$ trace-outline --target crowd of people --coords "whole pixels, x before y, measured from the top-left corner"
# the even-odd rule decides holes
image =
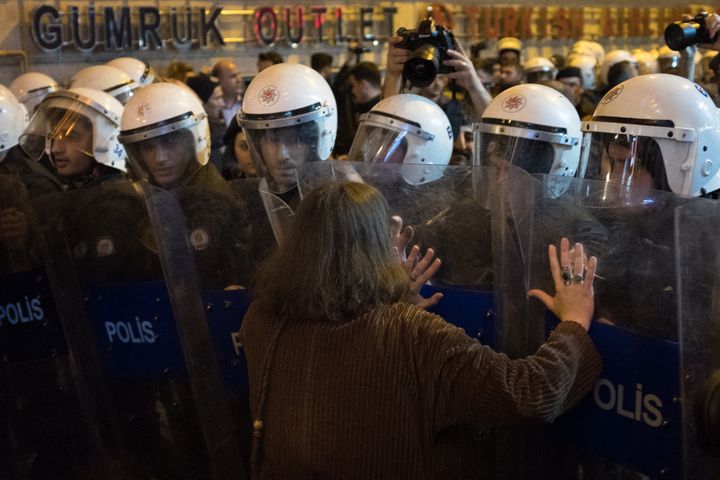
[[[720,187],[720,119],[716,105],[720,80],[720,57],[691,48],[681,52],[606,51],[597,41],[575,41],[567,57],[523,59],[522,41],[511,37],[498,40],[496,57],[469,56],[459,43],[438,58],[447,69],[422,86],[409,81],[404,67],[412,55],[398,35],[390,39],[385,72],[370,61],[350,61],[335,71],[329,54],[313,54],[310,66],[287,63],[274,51],[260,53],[254,78],[244,79],[230,58],[199,72],[176,61],[162,78],[145,62],[128,56],[82,69],[64,87],[47,75],[26,72],[0,91],[0,174],[19,178],[32,200],[63,192],[91,192],[96,187],[117,186],[82,199],[82,216],[75,208],[47,218],[62,229],[75,220],[92,218],[93,234],[67,228],[69,249],[78,263],[125,280],[131,264],[107,260],[129,247],[137,270],[133,279],[146,279],[160,269],[158,239],[148,241],[151,220],[139,221],[133,195],[117,185],[140,179],[155,189],[174,193],[183,208],[202,289],[238,289],[254,285],[255,298],[240,333],[248,362],[253,433],[251,468],[261,478],[341,477],[346,478],[461,478],[463,462],[453,428],[463,425],[498,425],[528,421],[550,421],[577,403],[591,388],[601,371],[601,360],[587,333],[595,309],[593,284],[599,261],[621,263],[629,253],[614,251],[599,238],[611,231],[609,223],[582,221],[565,234],[582,243],[555,238],[547,253],[555,296],[538,289],[529,291],[562,321],[536,353],[518,361],[494,352],[424,309],[441,301],[442,294],[424,298],[417,292],[426,283],[492,288],[492,275],[477,273],[491,261],[489,225],[489,206],[477,198],[465,198],[466,209],[452,213],[431,188],[448,180],[438,168],[452,165],[499,170],[510,164],[531,174],[602,181],[619,186],[624,202],[647,203],[646,190],[660,190],[679,197],[715,197]],[[0,272],[26,270],[41,253],[30,249],[35,232],[18,205],[0,205]],[[355,181],[341,181],[303,192],[298,170],[330,160],[403,166],[374,187]],[[469,247],[456,258],[441,229],[451,221],[468,226]],[[394,200],[406,196],[435,199],[434,211],[393,212]],[[99,228],[132,218],[133,229],[114,234],[137,237],[124,242]],[[100,205],[135,205],[113,219]],[[711,38],[720,30],[719,16],[706,19]],[[470,188],[475,176],[460,177],[452,188]],[[141,476],[160,478],[162,469],[148,466]],[[602,235],[583,236],[589,224]],[[364,177],[359,166],[346,176]],[[623,321],[608,314],[609,323]]]

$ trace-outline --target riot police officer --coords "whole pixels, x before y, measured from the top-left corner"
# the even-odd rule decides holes
[[[25,106],[28,111],[29,115],[32,115],[39,104],[48,94],[58,90],[60,88],[57,82],[49,76],[38,72],[27,72],[14,79],[8,87],[21,103]]]
[[[308,162],[325,160],[329,157],[335,142],[337,130],[337,106],[331,88],[320,74],[308,67],[302,65],[282,63],[265,69],[254,78],[246,90],[241,111],[237,115],[238,124],[243,128],[250,151],[260,177],[259,192],[276,238],[279,242],[283,239],[286,222],[299,200],[297,189],[297,167]]]
[[[117,99],[124,106],[140,86],[133,78],[122,70],[113,66],[107,65],[94,65],[80,70],[70,79],[70,88],[75,88],[80,87],[97,89],[109,94]]]
[[[49,94],[40,105],[20,140],[20,145],[28,156],[39,161],[44,155],[48,155],[60,178],[67,180],[69,188],[85,188],[109,181],[122,179],[126,171],[126,157],[124,149],[118,140],[118,129],[123,109],[122,105],[116,99],[104,92],[88,88],[75,88]]]
[[[171,83],[156,83],[142,89],[130,99],[122,116],[120,140],[128,151],[130,161],[139,176],[157,187],[174,192],[187,219],[189,240],[195,252],[201,282],[205,288],[223,288],[231,286],[247,286],[249,279],[249,228],[245,206],[233,193],[215,167],[209,162],[210,142],[208,119],[200,101],[189,89]]]

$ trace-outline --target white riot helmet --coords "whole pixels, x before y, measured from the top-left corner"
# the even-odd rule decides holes
[[[81,87],[94,89],[103,91],[114,97],[124,105],[140,86],[127,74],[118,68],[107,65],[96,65],[81,69],[72,78],[70,82],[70,88]]]
[[[592,139],[586,177],[618,182],[627,185],[667,190],[683,195],[698,196],[720,189],[720,117],[714,103],[702,87],[682,77],[665,74],[639,76],[622,83],[606,94],[598,105],[591,121],[584,123],[584,131],[590,133]],[[647,176],[642,173],[649,173],[653,184],[647,185]]]
[[[596,86],[596,80],[597,62],[594,56],[579,54],[571,54],[568,59],[568,65],[580,69],[582,76],[583,84],[583,88],[587,90],[594,90]]]
[[[136,58],[130,57],[119,57],[107,62],[107,64],[121,70],[131,77],[140,87],[144,87],[153,83],[156,75],[154,71],[148,63]]]
[[[605,57],[605,51],[603,46],[597,42],[586,40],[580,40],[575,42],[571,48],[569,57],[575,54],[580,55],[588,55],[593,57],[598,65],[602,64]]]
[[[18,144],[19,137],[23,132],[28,122],[28,113],[25,107],[8,88],[0,84],[0,161],[4,158],[5,154],[9,149]]]
[[[403,177],[409,184],[418,185],[434,181],[442,175],[441,169],[426,166],[431,165],[448,165],[452,154],[453,144],[452,128],[446,115],[436,103],[424,97],[413,94],[398,94],[385,99],[376,104],[368,113],[361,116],[360,124],[349,153],[348,160],[362,162],[402,163],[406,165],[401,169]]]
[[[608,75],[611,67],[619,63],[626,61],[636,66],[637,61],[633,55],[629,51],[623,50],[613,50],[606,55],[601,65],[600,72],[600,78],[602,85],[607,86],[608,84]]]
[[[326,160],[332,152],[337,132],[337,110],[335,98],[329,84],[319,73],[307,66],[296,64],[282,63],[267,68],[255,76],[245,92],[241,111],[237,115],[238,124],[243,128],[256,168],[266,179],[271,190],[276,193],[282,193],[296,187],[296,168],[308,161]]]
[[[176,187],[182,180],[192,175],[202,166],[207,164],[210,154],[210,132],[206,113],[199,98],[189,88],[170,83],[155,83],[139,90],[129,101],[122,116],[120,140],[127,150],[130,160],[139,173],[155,185],[168,189]]]
[[[539,84],[523,84],[507,89],[494,98],[483,113],[480,125],[480,147],[476,156],[475,164],[481,166],[496,166],[506,161],[532,173],[574,176],[580,162],[581,144],[581,123],[576,109],[563,93]]]
[[[527,83],[536,83],[543,80],[554,80],[557,73],[557,70],[554,64],[549,59],[542,57],[534,57],[523,64],[523,70]]]
[[[19,76],[10,84],[9,88],[19,101],[24,104],[29,114],[32,115],[39,104],[48,94],[59,89],[57,82],[49,76],[38,72],[28,72]]]
[[[638,65],[638,74],[642,75],[647,74],[657,74],[659,69],[657,57],[653,53],[640,49],[635,49],[630,51],[637,61]]]
[[[126,152],[118,140],[118,135],[123,106],[115,98],[101,91],[88,88],[72,88],[51,93],[41,102],[19,142],[26,154],[38,161],[44,153],[52,158],[52,142],[58,140],[65,140],[70,146],[93,158],[97,163],[126,172]]]

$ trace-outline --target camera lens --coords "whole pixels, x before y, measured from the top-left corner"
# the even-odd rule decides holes
[[[664,35],[667,46],[674,50],[678,51],[695,44],[700,43],[700,24],[693,22],[675,22],[668,25],[665,30]]]
[[[426,87],[432,83],[440,68],[439,59],[439,52],[437,48],[430,44],[425,44],[420,46],[412,52],[409,59],[405,62],[404,69],[404,74],[405,78],[409,79],[412,85],[418,87]]]

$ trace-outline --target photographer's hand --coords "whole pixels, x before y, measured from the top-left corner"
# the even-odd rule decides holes
[[[449,79],[454,79],[459,85],[467,90],[470,96],[478,118],[482,115],[483,111],[492,100],[492,97],[482,83],[471,60],[466,55],[461,45],[455,42],[455,50],[448,50],[447,53],[450,59],[444,61],[444,65],[453,67],[456,71],[447,74]]]
[[[409,57],[410,53],[408,50],[395,46],[402,42],[403,38],[398,36],[394,36],[389,39],[385,80],[383,86],[383,98],[387,98],[400,92],[403,68],[405,62]]]
[[[707,16],[705,20],[705,26],[711,39],[715,37],[720,31],[720,16],[716,13],[712,13]],[[701,48],[709,49],[713,50],[720,51],[720,35],[715,42],[711,44],[702,44],[698,46]]]

